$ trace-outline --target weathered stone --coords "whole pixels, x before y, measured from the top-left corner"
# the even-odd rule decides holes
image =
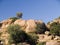
[[[60,40],[60,37],[59,36],[55,36],[54,40]]]
[[[15,21],[14,24],[17,24],[23,27],[24,26],[26,26],[26,20],[19,19]]]
[[[55,41],[50,41],[46,42],[46,45],[60,45],[60,42],[53,40]]]
[[[48,35],[51,33],[49,31],[45,31],[45,34]]]
[[[8,20],[4,20],[0,23],[2,23],[2,27],[0,28],[5,28],[9,26],[12,22],[12,20],[10,19],[6,19]]]
[[[43,23],[43,22],[39,20],[35,20],[29,19],[31,20],[25,20],[19,19],[15,21],[14,24],[17,24],[21,26],[25,31],[26,32],[35,32],[36,31],[35,27],[36,29],[36,23],[44,24]]]
[[[52,36],[49,36],[44,34],[40,34],[38,35],[39,37],[38,41],[41,42],[41,41],[44,42],[51,40],[52,40]]]
[[[17,24],[21,26],[21,29],[25,31],[27,25],[26,24],[26,20],[19,19],[15,21],[14,24]]]
[[[35,32],[35,29],[36,25],[35,20],[27,20],[27,26],[25,30],[27,31],[25,32]]]

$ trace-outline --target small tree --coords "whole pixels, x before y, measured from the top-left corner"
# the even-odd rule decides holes
[[[19,12],[16,14],[18,18],[22,18],[22,14],[23,13]]]
[[[60,35],[60,24],[55,22],[53,22],[50,27],[50,33],[54,35]]]
[[[19,28],[22,28],[18,25],[11,25],[9,26],[8,26],[7,30],[10,35],[10,36],[9,40],[10,38],[9,42],[12,43],[18,44],[16,43],[24,42],[26,38],[26,33]]]

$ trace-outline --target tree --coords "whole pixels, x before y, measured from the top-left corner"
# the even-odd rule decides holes
[[[17,15],[18,18],[22,18],[22,13],[20,12],[18,12]]]
[[[40,34],[45,32],[46,31],[46,27],[44,23],[43,24],[37,23],[36,29],[36,33],[39,33]]]
[[[26,38],[26,33],[19,28],[22,28],[18,25],[11,25],[9,26],[8,26],[7,30],[10,35],[9,42],[12,43],[19,44],[17,43],[24,42]]]
[[[55,22],[53,22],[50,27],[50,33],[54,35],[60,35],[60,24]]]

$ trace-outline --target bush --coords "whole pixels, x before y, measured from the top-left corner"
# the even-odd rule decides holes
[[[60,35],[60,24],[55,22],[51,24],[50,29],[50,33],[54,35]]]
[[[14,22],[18,19],[20,19],[16,17],[12,17],[8,19],[12,19],[12,22]]]
[[[41,42],[36,45],[46,45],[46,42]]]
[[[30,34],[32,33],[28,34],[26,42],[30,44],[31,45],[36,45],[38,37],[36,34]]]
[[[45,32],[46,31],[46,27],[44,23],[42,24],[38,23],[36,29],[36,33],[39,33],[40,34]]]
[[[11,43],[13,43],[17,44],[22,42],[26,42],[30,44],[31,45],[36,45],[37,41],[38,38],[36,34],[27,34],[19,28],[22,28],[18,25],[11,25],[7,27],[7,32],[10,34],[9,43],[13,44]]]
[[[24,42],[26,38],[26,33],[19,28],[22,28],[18,25],[10,25],[10,27],[9,25],[7,29],[9,34],[10,34],[9,43],[15,43],[16,44],[20,42]]]

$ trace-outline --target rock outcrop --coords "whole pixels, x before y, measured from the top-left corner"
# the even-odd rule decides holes
[[[49,30],[50,26],[53,22],[60,23],[60,19],[56,19],[51,22],[49,22],[46,26],[44,22],[41,21],[41,20],[33,20],[33,19],[30,19],[30,20],[17,19],[16,21],[12,22],[12,19],[7,19],[7,20],[4,20],[0,22],[0,32],[2,32],[2,34],[0,38],[3,39],[5,41],[5,44],[9,45],[7,43],[8,43],[9,34],[7,33],[7,28],[9,25],[11,25],[11,24],[17,24],[20,25],[22,30],[25,31],[26,33],[32,33],[32,32],[36,32],[36,28],[38,23],[44,26],[41,26],[41,27],[44,27],[45,26],[45,27],[48,27]],[[60,38],[59,36],[57,36],[54,39],[52,35],[49,35],[49,31],[46,31],[45,34],[37,34],[38,36],[39,37],[38,42],[47,42],[46,45],[60,45],[60,42],[58,42],[56,40],[59,40]],[[53,38],[53,40],[55,40],[54,42],[53,41],[51,41],[52,39]],[[39,27],[40,28],[40,27]],[[45,29],[45,28],[44,28]]]
[[[46,26],[49,28],[50,28],[50,25],[55,22],[56,23],[60,23],[60,18],[57,18],[53,20],[49,22],[48,22]]]
[[[6,19],[8,20],[4,20],[0,22],[1,24],[2,22],[2,24],[1,28],[5,28],[9,26],[12,22],[12,20],[10,19]]]
[[[23,30],[24,28],[24,31],[29,32],[35,32],[36,29],[35,29],[37,25],[37,23],[43,24],[43,22],[39,20],[35,20],[29,19],[31,20],[24,20],[20,19],[18,20],[17,20],[13,23],[16,24],[17,24],[21,26]]]
[[[7,32],[7,27],[12,24],[17,24],[21,26],[21,30],[22,28],[26,33],[35,32],[36,30],[37,23],[39,23],[43,25],[45,23],[39,20],[31,20],[33,19],[28,20],[18,19],[16,21],[12,22],[12,19],[6,19],[8,20],[4,20],[0,22],[1,26],[0,27],[0,32],[2,32],[2,34],[0,38],[1,39],[5,41],[3,42],[7,45],[8,45],[8,41],[9,35]]]

